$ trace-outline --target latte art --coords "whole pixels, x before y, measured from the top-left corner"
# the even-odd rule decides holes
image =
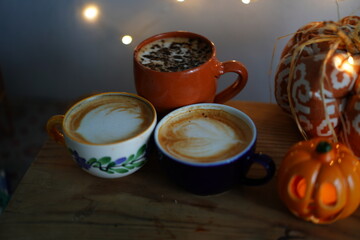
[[[194,162],[212,162],[226,159],[231,157],[242,151],[249,143],[251,136],[251,131],[244,121],[228,113],[221,110],[209,109],[199,109],[171,119],[159,129],[159,141],[162,147],[171,155],[177,158]]]
[[[70,113],[65,122],[65,129],[68,129],[69,135],[79,141],[97,144],[104,144],[116,142],[128,139],[144,131],[151,123],[153,115],[150,108],[144,103],[136,98],[118,95],[112,96],[103,96],[95,100],[88,103],[85,102],[77,107]]]
[[[175,127],[167,135],[169,143],[169,151],[171,154],[178,155],[180,154],[185,157],[192,158],[213,158],[219,155],[219,157],[226,156],[226,151],[238,145],[242,145],[242,141],[238,138],[230,127],[223,123],[212,119],[207,120],[201,119],[195,120],[188,122],[179,124],[179,126]]]

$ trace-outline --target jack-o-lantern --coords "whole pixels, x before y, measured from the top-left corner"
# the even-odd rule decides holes
[[[356,16],[348,16],[337,22],[330,21],[320,22],[312,22],[300,28],[287,44],[283,50],[275,77],[275,95],[278,105],[294,117],[300,130],[306,139],[317,137],[327,137],[340,140],[348,145],[359,158],[360,155],[360,109],[360,17]]]
[[[348,147],[340,143],[336,143],[324,138],[314,138],[314,139],[300,142],[291,147],[285,156],[279,167],[277,179],[277,186],[280,198],[292,213],[301,218],[316,223],[330,223],[349,216],[356,210],[360,202],[360,163],[357,158]]]

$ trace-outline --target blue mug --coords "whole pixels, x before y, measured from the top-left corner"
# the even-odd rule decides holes
[[[265,184],[273,177],[276,169],[275,163],[268,155],[256,153],[255,149],[257,134],[256,126],[249,116],[237,109],[226,105],[211,103],[203,103],[185,106],[171,112],[164,116],[155,128],[154,137],[159,154],[161,163],[170,178],[181,187],[190,192],[199,195],[209,195],[221,193],[231,189],[236,184],[252,185],[253,186]],[[254,163],[260,164],[265,170],[266,174],[258,178],[250,178],[246,176]]]

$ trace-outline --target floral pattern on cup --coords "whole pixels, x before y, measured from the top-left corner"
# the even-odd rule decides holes
[[[121,157],[114,160],[109,156],[105,156],[98,159],[94,157],[87,160],[79,155],[77,151],[69,148],[70,153],[78,165],[88,171],[91,168],[97,168],[100,170],[109,174],[116,174],[114,173],[123,174],[127,173],[134,169],[139,168],[145,164],[146,160],[146,144],[145,144],[139,148],[136,153],[131,155],[127,157]]]

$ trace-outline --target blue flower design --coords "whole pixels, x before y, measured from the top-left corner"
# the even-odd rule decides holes
[[[118,165],[124,162],[124,160],[125,162],[127,158],[125,157],[121,157],[123,158],[120,158],[114,161],[116,165]]]
[[[91,167],[90,165],[86,163],[86,159],[83,158],[79,156],[80,155],[76,152],[78,151],[73,151],[72,154],[73,157],[79,166],[85,169],[89,169]]]
[[[111,156],[106,156],[98,158],[93,157],[88,160],[80,156],[76,150],[68,149],[71,154],[73,158],[80,167],[88,170],[92,167],[111,174],[118,173],[123,174],[128,172],[136,168],[138,168],[145,164],[146,149],[147,145],[145,144],[139,148],[136,153],[132,154],[127,157],[121,157],[112,162]]]

